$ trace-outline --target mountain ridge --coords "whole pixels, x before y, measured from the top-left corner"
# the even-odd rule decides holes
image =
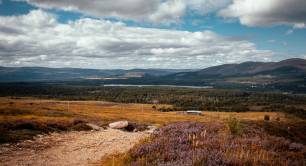
[[[179,77],[185,77],[189,75],[197,76],[202,77],[226,77],[235,76],[252,75],[264,72],[275,70],[278,68],[290,67],[298,69],[306,73],[306,60],[304,59],[295,58],[291,59],[287,59],[279,62],[245,62],[237,64],[225,64],[217,66],[209,67],[198,71],[192,72],[179,73],[173,74],[173,76],[177,75]]]
[[[72,68],[59,68],[37,67],[4,67],[0,66],[0,82],[4,82],[35,81],[59,81],[68,80],[91,79],[115,78],[125,78],[142,77],[146,75],[156,76],[160,76],[179,72],[188,71],[192,71],[188,69],[127,69],[129,70],[121,69],[94,69]]]
[[[288,59],[278,62],[254,62],[250,61],[241,63],[220,65],[198,70],[186,69],[131,69],[127,70],[121,69],[91,69],[69,68],[58,68],[36,67],[0,67],[0,82],[15,82],[48,81],[83,81],[94,80],[98,83],[100,79],[101,84],[113,83],[128,84],[169,84],[192,85],[201,85],[214,84],[217,82],[233,82],[237,83],[237,78],[244,78],[244,82],[259,82],[263,79],[275,82],[281,80],[291,79],[300,80],[306,77],[306,59],[292,58],[294,59]]]

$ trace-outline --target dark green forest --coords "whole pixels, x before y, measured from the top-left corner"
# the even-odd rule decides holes
[[[212,89],[173,88],[167,87],[114,87],[92,86],[66,85],[64,84],[48,83],[9,83],[0,85],[0,96],[23,97],[27,97],[48,98],[66,100],[96,100],[127,103],[140,103],[167,104],[173,105],[173,108],[159,108],[160,111],[174,111],[193,110],[218,111],[235,112],[258,111],[279,111],[297,115],[306,118],[306,96],[304,95],[289,94],[278,92],[259,92],[240,90]]]

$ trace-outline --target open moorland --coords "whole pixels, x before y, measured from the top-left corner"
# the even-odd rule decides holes
[[[212,165],[296,165],[305,164],[306,125],[305,120],[296,116],[282,112],[220,112],[204,111],[203,116],[191,115],[186,115],[176,111],[163,112],[163,109],[173,109],[173,105],[159,104],[141,104],[119,103],[100,101],[75,101],[18,97],[1,97],[0,104],[1,156],[0,160],[8,165],[13,164],[18,165],[18,163],[9,163],[8,161],[18,161],[23,164],[29,161],[36,161],[31,165],[40,165],[46,162],[50,163],[46,156],[53,155],[57,165],[64,162],[74,164],[129,165],[201,165],[205,164]],[[123,132],[106,129],[102,132],[92,130],[87,124],[93,124],[102,128],[106,128],[108,123],[120,120],[129,120],[131,129]],[[152,125],[159,128],[152,135],[142,131]],[[35,150],[30,153],[23,153],[30,148]],[[79,153],[89,154],[84,158],[70,156],[85,156]],[[139,132],[131,132],[135,128]],[[106,152],[102,150],[111,149]],[[13,158],[17,160],[9,160]],[[30,160],[34,158],[38,160]]]
[[[204,116],[184,115],[178,112],[162,112],[157,109],[160,108],[171,108],[171,106],[160,104],[156,105],[150,104],[134,104],[118,103],[98,101],[72,101],[50,100],[30,98],[0,98],[0,121],[2,134],[1,137],[1,142],[13,142],[22,139],[26,139],[35,134],[42,132],[81,130],[87,130],[85,123],[93,123],[104,128],[109,122],[121,120],[127,120],[136,124],[142,125],[151,125],[162,126],[170,123],[186,121],[211,122],[212,121],[223,121],[232,115],[241,120],[248,120],[259,121],[263,120],[264,115],[269,115],[272,120],[279,118],[284,122],[288,123],[292,121],[293,116],[287,116],[286,114],[278,112],[246,112],[242,113],[228,112],[205,112]],[[153,106],[158,107],[155,110]],[[297,117],[293,119],[296,121]]]

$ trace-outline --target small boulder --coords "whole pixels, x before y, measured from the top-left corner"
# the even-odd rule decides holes
[[[117,121],[119,122],[114,122],[109,124],[109,127],[113,129],[122,129],[128,126],[129,122],[128,124],[128,121]]]
[[[152,133],[154,133],[154,132],[157,128],[154,126],[148,126],[147,128],[149,129],[144,132],[149,133],[151,134]]]
[[[93,130],[98,131],[102,130],[104,128],[101,128],[101,127],[91,123],[89,123],[85,124],[89,127],[91,127]]]

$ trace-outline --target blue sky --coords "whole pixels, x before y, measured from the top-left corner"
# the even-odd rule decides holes
[[[286,6],[279,5],[279,0],[259,0],[257,4],[250,0],[238,0],[234,2],[227,0],[214,1],[210,0],[194,0],[190,1],[178,0],[168,0],[164,1],[158,0],[130,0],[131,5],[125,4],[123,0],[106,0],[98,2],[93,0],[93,7],[89,4],[85,5],[79,0],[66,2],[29,0],[19,1],[2,0],[0,4],[0,14],[2,26],[0,32],[6,37],[0,46],[0,66],[29,66],[33,65],[53,67],[114,68],[199,68],[226,63],[234,63],[244,61],[276,61],[288,58],[306,58],[306,31],[305,27],[306,17],[301,15],[306,12],[306,3],[302,0],[284,0]],[[95,47],[78,43],[71,42],[70,50],[58,50],[50,49],[48,44],[41,45],[39,41],[30,41],[32,47],[39,47],[40,51],[36,51],[25,49],[16,51],[10,50],[8,43],[20,44],[23,39],[32,35],[28,31],[23,37],[5,33],[11,28],[15,31],[22,31],[27,28],[40,28],[35,35],[41,37],[45,33],[53,33],[48,26],[30,27],[25,22],[19,23],[22,16],[26,18],[41,20],[40,17],[45,17],[53,21],[52,26],[57,27],[69,26],[69,28],[79,28],[74,24],[89,21],[96,31],[90,34],[96,37],[101,36],[96,39]],[[156,42],[145,41],[145,45],[140,45],[141,34],[149,28]],[[247,5],[259,9],[268,1],[270,6],[267,13],[265,6],[262,10],[254,10],[239,8]],[[170,33],[178,33],[178,38],[171,36],[173,44],[167,43],[167,36],[164,30]],[[108,36],[109,32],[114,30],[119,25],[121,34]],[[185,45],[181,43],[176,46],[175,39],[179,42],[185,39],[196,42]],[[57,37],[65,39],[73,37],[63,32],[59,32]],[[48,37],[39,39],[59,44],[68,41],[53,41]],[[98,31],[101,24],[111,26],[111,28]],[[196,53],[186,55],[187,48],[191,48]],[[139,36],[135,42],[125,36]],[[288,10],[287,15],[277,12],[284,9]],[[121,50],[113,49],[120,43]],[[85,35],[90,33],[83,32],[77,32]],[[76,56],[68,56],[69,52]],[[296,9],[297,4],[302,9]],[[199,31],[201,39],[197,38]],[[112,43],[115,39],[114,45],[104,43]],[[60,52],[66,52],[65,56]],[[87,27],[88,23],[82,26]],[[183,32],[188,31],[189,35]],[[21,49],[27,46],[20,46]],[[25,56],[19,53],[24,52]],[[109,42],[104,38],[108,39],[112,42]],[[17,21],[8,21],[13,19]],[[95,27],[95,23],[99,26]]]

